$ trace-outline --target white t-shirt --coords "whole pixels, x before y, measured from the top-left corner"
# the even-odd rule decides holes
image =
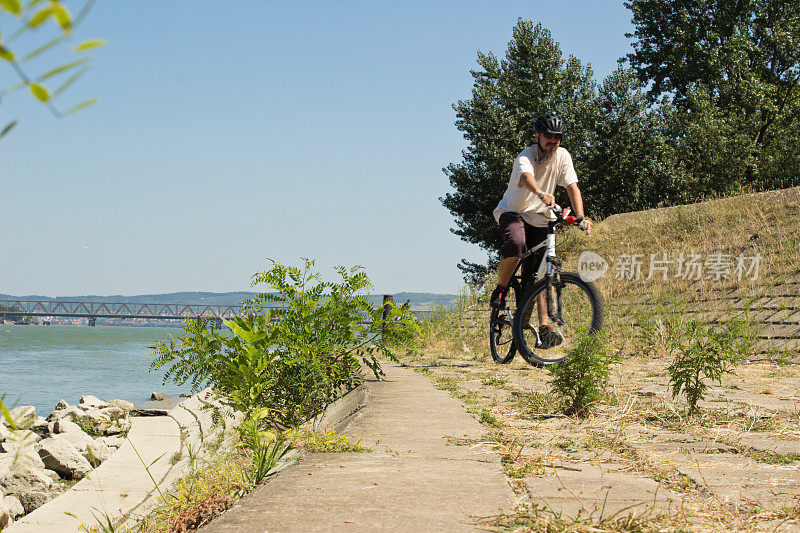
[[[523,173],[528,172],[532,174],[539,188],[548,194],[553,194],[557,185],[565,187],[578,181],[571,156],[565,148],[559,147],[552,157],[552,161],[543,161],[541,165],[538,160],[538,146],[534,145],[523,150],[515,160],[506,190],[503,197],[493,212],[495,219],[499,222],[500,215],[505,212],[519,212],[527,223],[537,227],[546,227],[551,218],[548,207],[538,197],[535,193],[519,183],[520,177]]]

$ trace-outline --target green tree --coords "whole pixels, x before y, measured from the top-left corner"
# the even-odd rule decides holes
[[[542,25],[519,19],[515,26],[504,59],[478,52],[477,59],[479,69],[471,72],[474,81],[471,99],[457,102],[454,106],[457,116],[456,125],[470,144],[462,154],[462,161],[448,165],[444,170],[454,190],[439,200],[454,215],[457,228],[451,230],[465,241],[479,245],[495,258],[500,246],[499,236],[492,213],[505,190],[512,162],[522,149],[533,142],[533,125],[537,116],[548,111],[558,112],[570,126],[563,145],[573,153],[576,169],[580,173],[585,170],[581,162],[592,143],[594,124],[596,120],[596,87],[590,67],[571,55],[565,62],[559,45]],[[460,268],[468,274],[478,275],[483,267],[462,260]]]
[[[24,4],[19,0],[0,0],[0,63],[5,63],[18,79],[17,83],[0,90],[0,103],[10,94],[21,89],[27,89],[35,99],[45,105],[55,117],[62,118],[95,103],[96,99],[84,100],[64,110],[55,102],[57,98],[88,71],[92,57],[88,52],[104,44],[102,39],[88,39],[69,48],[77,58],[59,65],[47,67],[34,75],[28,69],[31,61],[52,50],[60,48],[71,39],[74,31],[91,9],[96,0],[88,0],[82,3],[77,15],[73,16],[63,1],[57,0],[30,0]],[[36,32],[36,46],[30,50],[25,44],[17,48],[17,39],[29,32]],[[13,119],[5,124],[0,131],[0,139],[17,125],[18,119]],[[54,88],[47,88],[51,82]]]
[[[733,191],[743,186],[766,188],[797,184],[800,167],[800,137],[796,132],[800,119],[800,2],[796,0],[632,0],[624,4],[633,12],[634,34],[633,52],[627,56],[642,85],[649,85],[650,101],[668,100],[679,110],[673,129],[687,169],[692,175],[691,186],[695,193]]]
[[[596,125],[594,144],[585,156],[587,170],[581,186],[587,211],[598,217],[604,217],[617,212],[639,210],[680,202],[686,199],[675,150],[668,137],[671,106],[651,107],[633,72],[620,63],[617,69],[604,80],[599,89],[598,106],[599,118]]]

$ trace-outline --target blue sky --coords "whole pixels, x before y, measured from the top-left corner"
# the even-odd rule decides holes
[[[99,1],[73,39],[104,37],[109,43],[94,54],[92,69],[60,99],[65,106],[96,95],[100,103],[59,121],[22,91],[5,97],[0,105],[0,126],[17,117],[21,123],[0,145],[0,292],[22,295],[133,294],[195,290],[228,291],[248,289],[250,275],[266,266],[266,258],[297,264],[300,256],[314,258],[323,273],[336,264],[365,266],[377,292],[455,292],[463,283],[456,265],[461,257],[484,262],[486,254],[449,233],[454,221],[437,199],[451,190],[441,168],[458,160],[465,143],[454,125],[453,102],[469,97],[477,50],[503,55],[517,17],[543,22],[566,52],[592,64],[599,82],[629,50],[630,13],[617,1],[472,2],[468,1],[389,2],[385,1],[304,2],[175,0]],[[55,52],[28,66],[35,75],[66,57]],[[4,64],[0,70],[0,87],[17,81]],[[10,17],[3,15],[0,25],[5,38]]]

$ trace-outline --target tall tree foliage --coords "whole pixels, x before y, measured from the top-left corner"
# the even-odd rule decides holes
[[[452,231],[466,241],[477,244],[493,254],[499,249],[500,242],[492,211],[502,196],[509,178],[510,163],[522,149],[533,142],[533,125],[538,114],[556,110],[570,125],[570,133],[564,145],[575,154],[576,165],[580,166],[584,154],[590,145],[595,114],[596,85],[590,68],[571,55],[565,62],[558,44],[541,24],[519,20],[513,30],[513,35],[503,59],[479,52],[477,60],[480,69],[471,72],[474,81],[471,98],[453,105],[457,115],[456,126],[470,143],[460,163],[450,164],[444,169],[454,190],[440,200],[455,217],[457,228]],[[480,267],[462,261],[461,269],[473,273]]]
[[[632,12],[635,26],[633,52],[628,57],[642,84],[649,84],[650,101],[664,100],[672,102],[680,112],[673,126],[691,176],[688,186],[698,193],[718,191],[727,192],[743,187],[768,188],[797,184],[800,171],[800,137],[796,131],[800,121],[800,0],[631,0],[625,4]]]
[[[581,177],[580,186],[584,196],[587,212],[596,217],[604,217],[614,213],[656,207],[684,200],[686,196],[680,177],[681,169],[677,161],[675,148],[669,141],[667,129],[671,119],[670,106],[651,108],[645,93],[641,89],[634,73],[621,64],[601,84],[597,102],[599,118],[596,123],[594,141],[591,148],[585,155],[586,174]]]
[[[800,0],[630,0],[625,3],[634,16],[633,52],[628,55],[629,69],[621,64],[597,89],[589,66],[570,56],[565,62],[558,44],[540,24],[518,20],[503,60],[478,52],[478,70],[473,71],[472,97],[453,105],[457,113],[456,125],[470,143],[461,161],[444,168],[454,191],[440,200],[455,217],[456,228],[451,230],[465,241],[478,244],[495,260],[501,240],[491,213],[504,192],[513,159],[532,139],[533,120],[541,113],[554,110],[564,117],[570,129],[562,144],[572,153],[584,196],[585,212],[594,217],[694,200],[706,195],[800,185]],[[461,261],[468,281],[475,281],[483,270],[481,266]]]

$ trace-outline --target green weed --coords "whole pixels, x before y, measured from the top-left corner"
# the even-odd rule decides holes
[[[502,427],[502,425],[492,413],[488,409],[483,409],[480,414],[479,420],[480,422],[496,428]]]
[[[668,369],[673,398],[683,393],[686,398],[690,416],[697,411],[697,403],[705,397],[708,386],[706,380],[713,380],[721,383],[722,376],[734,373],[734,365],[742,360],[749,352],[749,342],[743,334],[746,326],[742,320],[734,319],[722,325],[703,325],[695,319],[687,324],[685,334],[689,342],[679,347],[676,358]]]
[[[599,334],[593,334],[581,338],[567,359],[556,365],[549,367],[551,378],[549,383],[552,389],[570,402],[566,412],[573,414],[585,414],[587,407],[600,400],[609,380],[609,367],[618,361],[618,357],[607,351],[604,337]]]

